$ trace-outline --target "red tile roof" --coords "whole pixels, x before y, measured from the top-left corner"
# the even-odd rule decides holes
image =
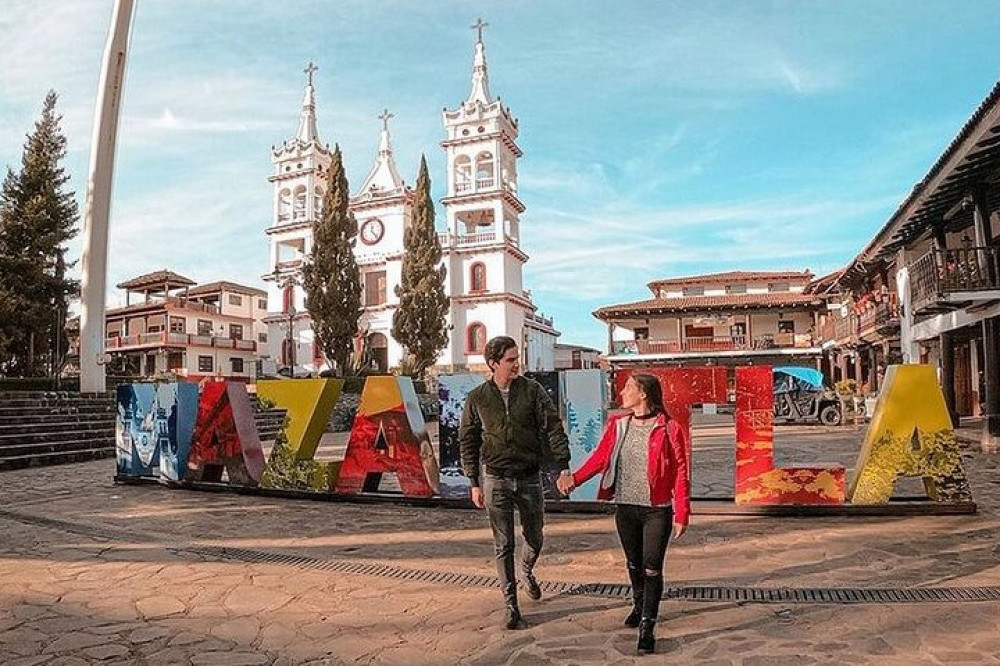
[[[193,297],[208,294],[220,293],[223,291],[258,296],[266,296],[267,292],[261,289],[243,285],[227,281],[218,281],[199,285],[188,290],[188,295]]]
[[[165,269],[161,270],[136,277],[118,284],[117,289],[139,290],[147,287],[154,288],[159,288],[165,286],[172,289],[195,285],[196,282],[186,277]]]
[[[726,272],[664,279],[651,281],[647,286],[654,291],[657,287],[728,283],[743,283],[748,281],[765,280],[794,280],[809,281],[814,275],[808,270],[803,271],[730,271]]]
[[[784,307],[789,308],[799,308],[818,307],[823,304],[823,299],[815,295],[792,292],[778,292],[757,294],[735,294],[715,296],[696,296],[664,299],[660,298],[606,306],[598,309],[592,314],[600,319],[633,315],[724,310],[772,309]]]

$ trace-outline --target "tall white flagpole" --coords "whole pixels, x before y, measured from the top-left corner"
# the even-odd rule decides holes
[[[82,292],[82,304],[80,328],[80,390],[84,392],[104,392],[106,377],[104,363],[105,337],[105,299],[108,251],[108,230],[118,127],[134,5],[134,0],[115,0],[113,15],[105,51],[95,111],[84,220],[81,288]]]

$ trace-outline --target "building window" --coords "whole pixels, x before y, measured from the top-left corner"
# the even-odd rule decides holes
[[[169,321],[169,329],[171,333],[177,333],[182,334],[186,333],[186,320],[183,318],[171,317]]]
[[[237,294],[228,294],[228,304],[235,306],[242,306],[242,296]]]
[[[243,326],[238,324],[229,324],[229,338],[236,340],[243,340]]]
[[[466,352],[470,354],[481,354],[484,352],[487,339],[486,334],[486,329],[484,325],[480,323],[473,323],[468,326],[466,336]]]
[[[212,322],[207,320],[203,320],[199,319],[197,322],[197,334],[200,336],[209,336],[209,337],[213,335]]]
[[[242,374],[244,371],[244,359],[240,358],[234,358],[230,357],[231,370],[232,374]]]
[[[695,286],[684,287],[682,291],[684,296],[703,296],[705,291],[704,286],[699,285]]]
[[[778,333],[795,333],[794,321],[792,320],[780,320],[777,327]]]
[[[486,268],[484,264],[480,262],[477,262],[472,265],[470,269],[470,292],[481,292],[486,290]]]
[[[747,293],[747,284],[734,284],[732,285],[726,285],[726,293],[731,294],[743,294]]]
[[[265,332],[260,332],[262,333],[258,333],[257,339],[259,343],[267,343],[268,338],[267,337],[267,333]]]
[[[633,332],[634,332],[634,340],[645,340],[649,339],[649,327],[636,327]]]
[[[790,282],[780,282],[778,283],[769,283],[768,288],[769,292],[790,292]]]
[[[294,307],[294,287],[290,285],[284,288],[283,293],[283,313],[290,313]]]
[[[147,329],[147,333],[154,333],[161,332],[164,328],[160,325],[150,325]]]
[[[383,305],[386,301],[386,275],[385,271],[374,271],[365,274],[365,306],[372,306]]]
[[[167,369],[171,371],[178,371],[184,368],[184,354],[181,352],[169,352],[167,360]]]
[[[257,301],[257,305],[258,309],[265,310],[267,309],[267,300],[265,299],[258,299]]]
[[[198,371],[202,373],[209,373],[213,372],[213,356],[206,356],[198,355]]]
[[[460,155],[455,160],[455,174],[454,178],[456,193],[468,192],[471,188],[472,172],[471,159],[466,155]]]

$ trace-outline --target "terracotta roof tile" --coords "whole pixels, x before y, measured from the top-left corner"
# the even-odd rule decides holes
[[[196,286],[189,289],[188,296],[195,296],[223,291],[231,292],[241,294],[266,296],[267,292],[261,289],[243,285],[227,281],[217,281]]]
[[[655,280],[648,283],[650,289],[663,286],[673,286],[743,282],[753,280],[799,280],[808,281],[814,276],[809,270],[801,271],[742,271],[738,270],[718,273]]]
[[[171,288],[179,288],[187,286],[194,286],[196,282],[186,277],[165,269],[161,270],[136,277],[118,284],[116,288],[133,290],[145,287],[160,287],[166,284]]]
[[[815,295],[792,292],[778,292],[758,294],[735,294],[715,296],[697,296],[663,299],[659,298],[627,303],[605,306],[595,311],[594,316],[600,319],[626,315],[700,311],[788,307],[797,307],[820,306],[824,300]]]

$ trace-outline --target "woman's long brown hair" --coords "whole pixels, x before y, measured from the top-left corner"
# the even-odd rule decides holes
[[[643,373],[635,373],[629,377],[636,382],[645,395],[647,403],[652,413],[657,414],[661,413],[669,419],[670,416],[663,404],[662,389],[659,379],[654,375]]]

